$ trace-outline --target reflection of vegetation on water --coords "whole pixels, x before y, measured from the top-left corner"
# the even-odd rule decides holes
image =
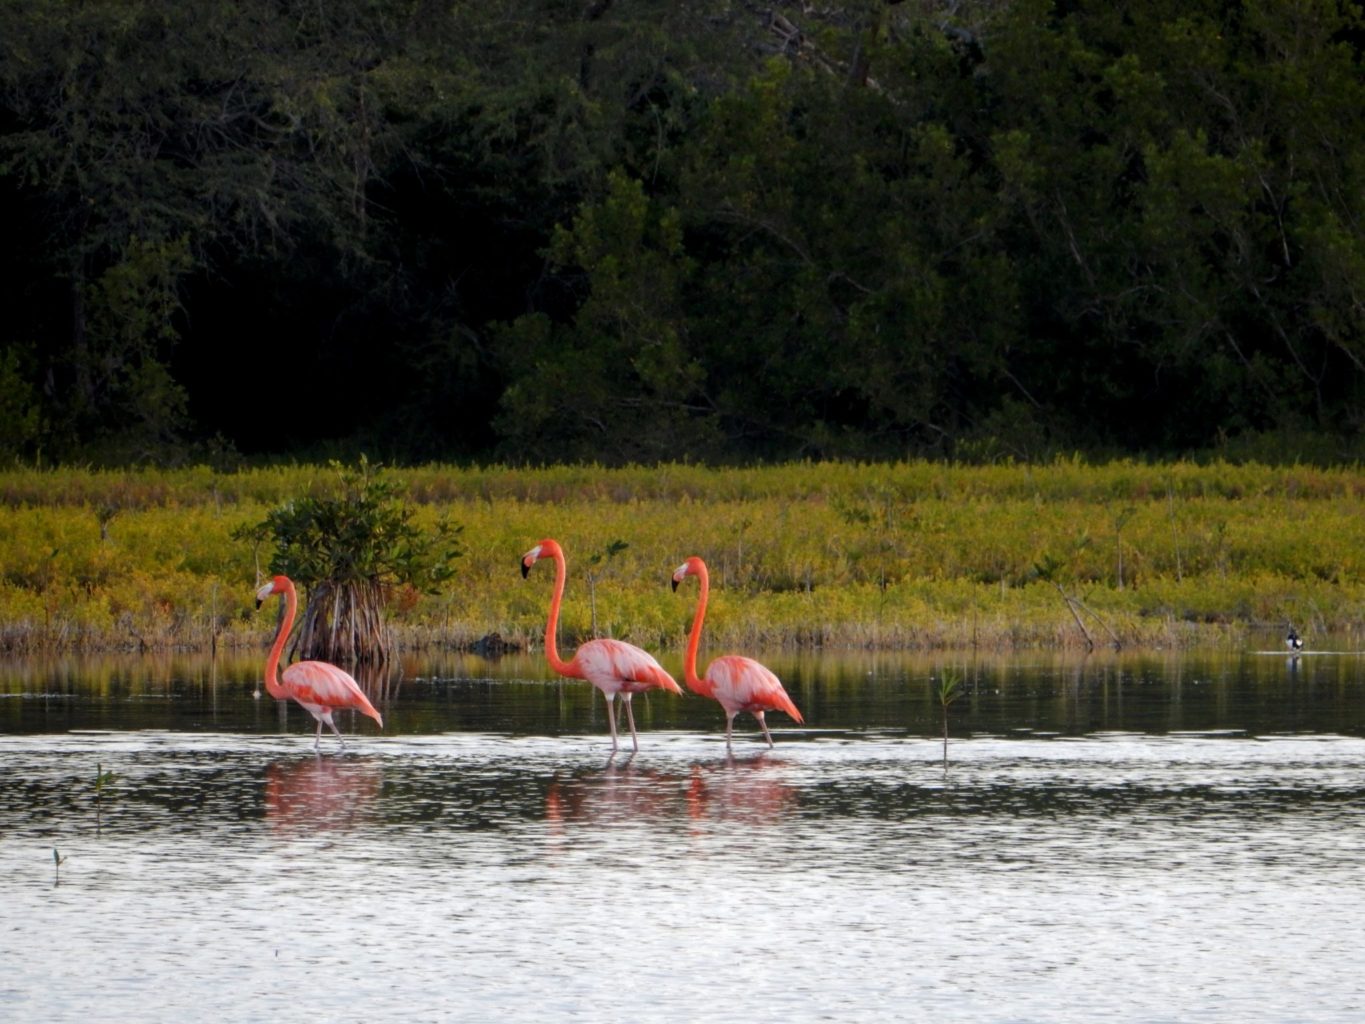
[[[808,729],[890,729],[941,740],[943,711],[938,682],[949,671],[962,678],[952,708],[953,734],[965,736],[1050,733],[1076,735],[1108,731],[1162,732],[1228,730],[1257,734],[1300,729],[1365,735],[1365,657],[1348,653],[1305,660],[1243,653],[1105,652],[1087,655],[1058,651],[1017,655],[955,653],[951,656],[869,652],[861,655],[775,654],[765,657],[806,713]]]
[[[1357,513],[1363,478],[1357,470],[1215,465],[1060,462],[1041,466],[990,466],[801,464],[752,469],[559,467],[531,470],[430,467],[389,471],[398,492],[414,504],[413,526],[433,532],[442,521],[461,523],[463,553],[454,576],[433,595],[411,594],[394,609],[393,630],[403,650],[460,647],[495,632],[523,646],[538,643],[543,611],[536,594],[516,585],[515,558],[551,524],[570,552],[615,549],[610,572],[588,582],[590,556],[571,566],[562,623],[567,648],[598,631],[664,654],[680,646],[688,619],[659,582],[687,553],[701,553],[712,567],[715,587],[707,637],[715,653],[791,647],[1000,650],[1076,647],[1084,642],[1055,584],[1091,611],[1124,647],[1173,648],[1220,642],[1243,647],[1253,631],[1297,624],[1312,645],[1326,633],[1358,637],[1365,605],[1365,518]],[[251,545],[230,538],[285,500],[318,492],[332,483],[327,470],[304,466],[223,474],[204,469],[118,473],[7,471],[0,478],[0,646],[9,650],[161,649],[262,646],[260,624],[251,615],[256,570]],[[1052,584],[1035,570],[1046,564]]]
[[[111,789],[117,778],[116,772],[104,770],[102,763],[97,763],[97,767],[94,788],[94,799],[96,815],[96,829],[98,833],[102,826],[103,796],[106,789]]]
[[[1088,656],[1056,650],[1023,654],[755,651],[778,675],[807,718],[804,727],[785,723],[773,730],[778,744],[836,733],[880,730],[941,741],[944,721],[938,682],[949,672],[961,678],[949,716],[952,737],[1048,733],[1075,735],[1104,731],[1236,730],[1250,734],[1305,730],[1365,735],[1365,654],[1291,656],[1217,652],[1098,652]],[[311,744],[311,718],[290,703],[251,698],[261,673],[255,654],[213,658],[184,654],[168,658],[130,655],[11,659],[0,669],[0,734],[100,729],[247,732]],[[360,678],[386,719],[382,736],[350,711],[337,717],[342,732],[359,735],[361,752],[407,735],[479,733],[512,737],[559,736],[580,738],[584,749],[595,751],[606,728],[603,703],[588,684],[552,678],[538,653],[499,659],[449,653],[430,656],[407,654],[381,676]],[[653,731],[690,732],[723,743],[723,726],[710,701],[691,695],[641,694],[634,703],[643,746]],[[737,755],[764,741],[756,734],[737,737]],[[663,667],[676,672],[678,655],[662,657]]]

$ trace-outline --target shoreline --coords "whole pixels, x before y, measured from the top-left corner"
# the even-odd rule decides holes
[[[1030,630],[1014,629],[1008,635],[970,636],[973,626],[969,619],[927,635],[914,629],[888,630],[894,636],[879,638],[865,636],[866,630],[851,630],[864,635],[841,637],[841,631],[831,626],[794,636],[706,636],[703,648],[715,654],[746,651],[803,653],[972,654],[1004,655],[1037,652],[1088,654],[1106,651],[1155,653],[1201,649],[1235,649],[1256,642],[1265,648],[1252,653],[1272,654],[1277,636],[1273,626],[1248,622],[1156,624],[1150,633],[1120,635],[1117,645],[1106,637],[1089,648],[1074,626],[1060,618],[1049,628]],[[238,655],[267,651],[271,639],[260,632],[155,638],[85,635],[76,640],[52,641],[15,635],[13,624],[0,644],[0,657],[15,658],[62,656],[143,655]],[[537,633],[528,635],[465,631],[445,636],[429,629],[395,626],[390,659],[443,654],[476,655],[490,660],[509,655],[542,655],[544,639]],[[644,644],[652,652],[682,651],[685,634]],[[560,644],[569,651],[592,637],[561,632]],[[1331,631],[1334,641],[1352,644],[1356,631]],[[1310,648],[1298,654],[1329,653]],[[1350,649],[1330,653],[1353,653]]]

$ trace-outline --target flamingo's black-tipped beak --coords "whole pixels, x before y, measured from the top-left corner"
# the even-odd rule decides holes
[[[521,574],[524,579],[528,578],[530,566],[523,559],[520,564]]]
[[[679,583],[677,579],[671,579],[671,585],[672,591],[676,593]]]
[[[262,605],[263,601],[259,598],[256,599],[255,606],[256,610],[259,610]]]

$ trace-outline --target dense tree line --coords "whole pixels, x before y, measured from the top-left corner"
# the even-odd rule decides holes
[[[365,449],[380,459],[643,460],[929,455],[1033,457],[1058,447],[1171,454],[1263,433],[1312,435],[1348,451],[1365,418],[1365,35],[1361,3],[1344,0],[851,0],[823,5],[735,0],[226,0],[204,5],[165,0],[10,0],[0,8],[0,301],[0,455],[103,462]]]

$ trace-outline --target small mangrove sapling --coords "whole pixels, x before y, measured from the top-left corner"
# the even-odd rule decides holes
[[[949,706],[959,698],[961,679],[953,670],[946,670],[940,675],[937,691],[937,698],[940,705],[942,718],[943,758],[945,771],[948,765],[948,716]]]
[[[588,560],[588,567],[586,574],[589,592],[591,624],[591,634],[594,639],[598,636],[598,631],[595,604],[595,583],[599,577],[598,566],[602,566],[603,573],[609,565],[612,558],[629,547],[628,543],[620,539],[616,539],[609,543],[605,549],[590,556]]]

